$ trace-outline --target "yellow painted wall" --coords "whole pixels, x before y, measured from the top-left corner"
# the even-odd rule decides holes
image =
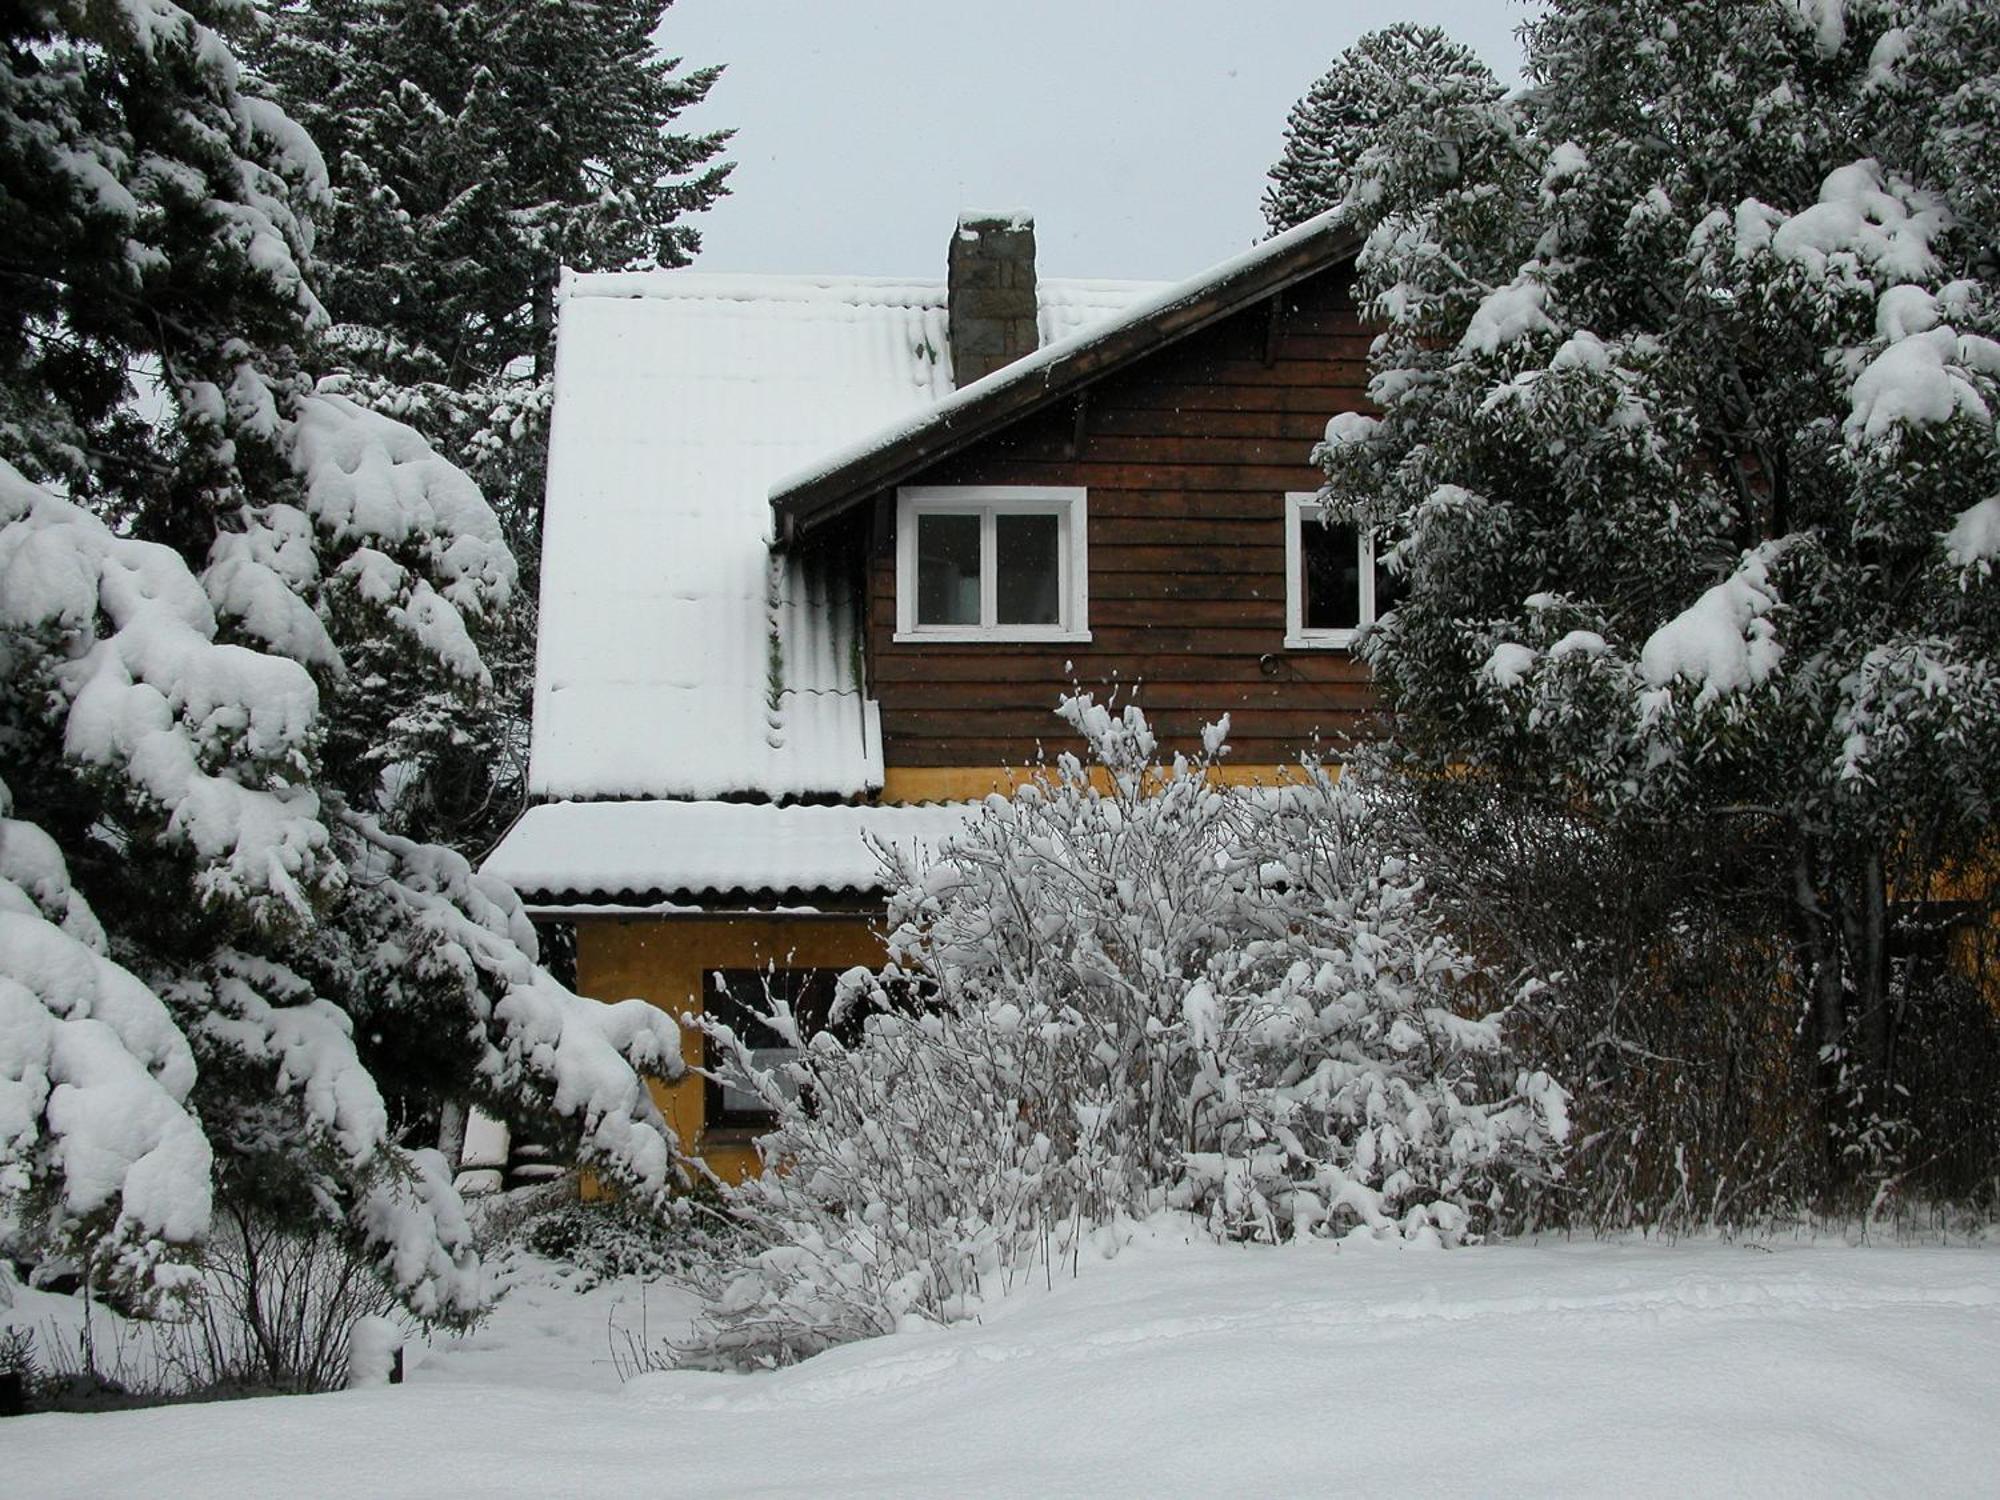
[[[2000,843],[1990,840],[1984,849],[1964,862],[1947,864],[1927,871],[1919,880],[1891,887],[1890,899],[1945,903],[1964,909],[1964,918],[1947,933],[1946,958],[1953,969],[1976,986],[1996,1015],[2000,1015]]]
[[[1995,886],[2000,883],[2000,854],[1990,849],[1973,867],[1950,871],[1938,884],[1943,899],[1961,901],[1970,906],[1969,920],[1950,934],[1947,951],[1950,964],[1978,988],[1996,1015],[2000,1015],[2000,899]]]
[[[886,804],[935,803],[976,800],[995,792],[1009,793],[1027,781],[1047,776],[1042,768],[964,767],[892,767],[885,769],[880,801]],[[1212,782],[1225,785],[1276,785],[1299,781],[1303,775],[1298,765],[1221,765],[1209,772]],[[1092,767],[1092,779],[1101,789],[1110,787],[1108,775],[1101,767]],[[1338,765],[1327,768],[1337,775]]]
[[[770,915],[686,918],[674,916],[577,917],[577,992],[607,1002],[637,996],[677,1016],[702,1010],[705,973],[716,969],[759,968],[879,967],[885,958],[881,937],[867,914],[804,917]],[[653,1082],[654,1097],[688,1149],[701,1156],[720,1177],[733,1181],[757,1171],[759,1164],[752,1134],[741,1131],[706,1131],[703,1126],[704,1084],[695,1076],[676,1083]],[[702,1037],[694,1030],[683,1031],[683,1059],[692,1067],[701,1063]]]

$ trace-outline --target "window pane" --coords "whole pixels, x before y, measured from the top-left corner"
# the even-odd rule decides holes
[[[1303,558],[1304,624],[1307,629],[1354,629],[1360,624],[1360,578],[1357,533],[1353,525],[1324,523],[1316,513],[1308,511],[1300,519],[1300,541]]]
[[[706,1014],[730,1027],[739,1039],[756,1052],[784,1049],[787,1044],[767,1022],[771,997],[785,997],[787,975],[782,972],[771,974],[754,970],[733,970],[710,974],[704,1004]]]
[[[823,1028],[838,971],[729,970],[708,973],[704,1001],[706,1014],[725,1023],[750,1050],[752,1067],[777,1073],[775,1081],[785,1097],[798,1097],[798,1081],[783,1074],[783,1067],[801,1056],[766,1021],[773,998],[788,1001],[803,1031],[810,1033]],[[730,1079],[708,1081],[708,1124],[767,1124],[771,1118],[759,1096]],[[704,1067],[721,1072],[726,1060],[711,1039],[704,1038]]]
[[[996,622],[1005,625],[1060,625],[1060,518],[1054,514],[996,515]]]
[[[916,517],[918,566],[916,622],[920,625],[980,625],[980,516],[976,513],[921,513]]]
[[[1378,553],[1375,569],[1375,616],[1378,620],[1395,608],[1408,594],[1408,583],[1406,577],[1391,572]]]

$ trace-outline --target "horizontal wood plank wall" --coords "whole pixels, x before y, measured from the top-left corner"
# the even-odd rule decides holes
[[[1339,268],[1289,290],[1276,339],[1271,340],[1269,303],[1259,304],[1090,388],[1078,447],[1075,403],[1067,401],[909,479],[912,484],[1082,485],[1088,489],[1090,643],[1038,645],[896,643],[893,521],[877,526],[868,566],[867,672],[881,709],[885,763],[891,768],[1019,765],[1077,743],[1050,711],[1074,681],[1103,695],[1112,685],[1146,709],[1167,750],[1192,748],[1203,724],[1230,713],[1233,763],[1275,766],[1308,749],[1339,750],[1374,724],[1376,703],[1365,666],[1345,652],[1285,650],[1284,495],[1319,484],[1308,454],[1336,412],[1365,410],[1365,358],[1371,337],[1353,310],[1349,272]],[[876,499],[893,518],[893,494]]]

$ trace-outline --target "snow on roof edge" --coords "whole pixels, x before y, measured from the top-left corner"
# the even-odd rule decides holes
[[[943,301],[943,281],[917,277],[892,277],[799,273],[706,272],[681,268],[608,272],[578,272],[564,268],[558,302],[584,298],[624,299],[701,297],[719,300],[762,301],[854,300],[858,293],[863,301],[880,305],[904,305]]]
[[[893,847],[915,857],[933,854],[977,816],[979,804],[859,806],[659,800],[552,803],[529,808],[481,863],[480,870],[524,891],[566,897],[664,895],[721,896],[817,892],[866,896],[886,889],[878,846]]]

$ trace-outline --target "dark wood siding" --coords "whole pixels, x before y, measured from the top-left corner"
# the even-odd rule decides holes
[[[868,574],[867,670],[882,711],[885,762],[891,767],[1022,765],[1041,744],[1053,750],[1071,743],[1049,710],[1073,681],[1102,694],[1114,683],[1145,708],[1168,748],[1187,748],[1205,722],[1230,713],[1236,764],[1287,762],[1314,743],[1332,750],[1365,731],[1376,709],[1365,666],[1345,652],[1285,650],[1284,494],[1318,485],[1308,454],[1333,413],[1368,408],[1363,394],[1368,336],[1351,303],[1349,270],[1341,266],[1289,289],[1275,330],[1267,300],[1089,387],[1079,446],[1076,402],[1066,400],[908,479],[911,485],[1068,485],[1088,488],[1090,642],[1043,645],[896,643],[894,495],[879,496]]]

